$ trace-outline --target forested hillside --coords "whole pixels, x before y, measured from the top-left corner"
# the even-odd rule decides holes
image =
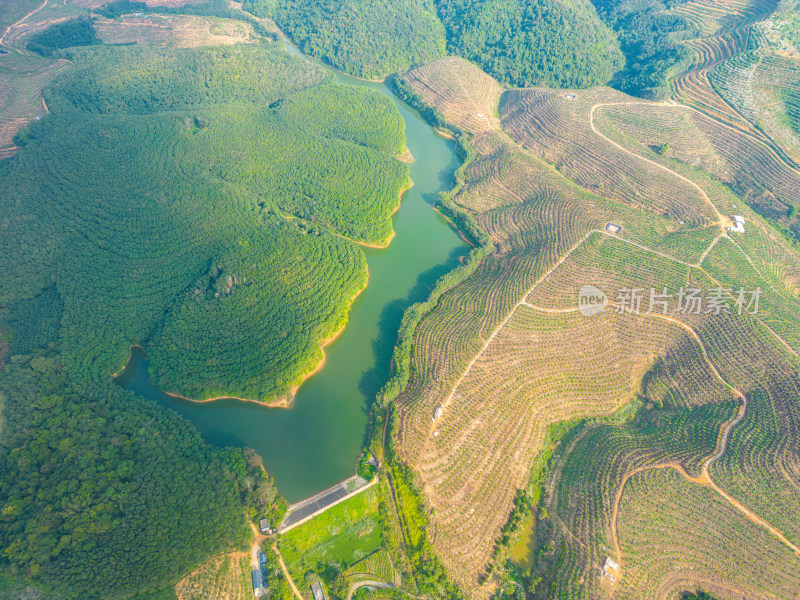
[[[7,367],[0,378],[0,399],[4,399],[0,462],[0,545],[10,574],[36,582],[56,598],[128,598],[166,588],[212,553],[241,548],[249,536],[245,515],[279,516],[282,502],[253,456],[238,450],[209,449],[185,420],[112,384],[112,374],[124,365],[130,343],[146,346],[155,381],[172,391],[199,398],[225,394],[264,400],[287,394],[320,359],[319,343],[344,325],[350,301],[367,281],[365,255],[355,242],[385,244],[392,236],[390,216],[408,179],[407,167],[394,157],[404,149],[403,121],[389,100],[377,93],[332,85],[321,69],[265,45],[187,50],[102,46],[70,50],[71,71],[46,92],[49,114],[18,135],[19,154],[0,163],[0,334]]]
[[[389,74],[406,69],[415,64],[427,62],[443,55],[445,50],[444,28],[438,18],[432,0],[298,0],[275,1],[271,0],[243,0],[243,8],[257,16],[273,18],[299,48],[305,53],[323,60],[340,70],[361,78],[382,79]]]
[[[439,12],[447,30],[449,52],[474,62],[502,82],[517,86],[543,85],[553,87],[588,87],[608,82],[624,64],[615,35],[600,20],[593,6],[588,1],[534,0],[438,0]]]
[[[138,48],[73,51],[74,73],[52,89],[46,100],[54,114],[30,128],[20,140],[27,152],[5,165],[1,194],[12,218],[3,253],[4,270],[16,276],[0,285],[0,300],[13,307],[55,282],[64,304],[60,337],[69,370],[94,379],[107,377],[123,365],[131,343],[148,343],[154,379],[170,391],[199,399],[227,395],[267,401],[288,393],[321,359],[318,343],[343,326],[350,301],[367,280],[364,254],[344,236],[363,243],[383,244],[392,236],[390,218],[407,178],[407,167],[391,156],[403,147],[402,121],[383,96],[326,85],[293,98],[293,92],[324,80],[323,72],[280,53],[241,48],[165,52]],[[350,113],[373,114],[375,125],[358,134],[337,123]],[[296,127],[304,106],[307,126]],[[78,233],[93,223],[90,235]]]
[[[617,33],[625,59],[625,68],[615,76],[613,86],[628,93],[649,98],[663,98],[669,93],[668,83],[670,79],[692,65],[693,52],[679,42],[699,35],[696,25],[679,15],[668,12],[669,8],[681,4],[684,0],[644,0],[632,3],[621,0],[591,0],[603,21]]]
[[[33,355],[13,357],[0,384],[5,394],[3,444],[0,454],[0,545],[13,574],[30,578],[58,596],[81,598],[128,598],[140,592],[167,588],[184,572],[208,555],[229,547],[245,547],[249,535],[238,490],[245,493],[248,479],[264,476],[256,470],[249,474],[241,451],[215,451],[206,446],[194,429],[178,416],[111,384],[77,386],[63,371],[62,359],[57,353],[37,351]]]

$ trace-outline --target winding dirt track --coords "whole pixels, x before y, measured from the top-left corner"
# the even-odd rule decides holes
[[[40,10],[44,8],[47,4],[49,0],[44,0],[41,6],[38,7],[28,13],[20,19],[7,27],[2,36],[0,36],[0,46],[6,47],[12,50],[18,52],[22,52],[18,50],[9,46],[4,46],[4,42],[5,38],[10,31],[21,24],[27,19]]]
[[[597,103],[591,107],[589,115],[589,123],[593,132],[604,140],[623,152],[641,161],[656,167],[687,183],[696,190],[710,207],[718,220],[714,223],[722,227],[726,224],[724,218],[718,210],[704,190],[696,183],[663,165],[657,162],[639,155],[625,148],[621,145],[615,142],[600,132],[596,127],[594,123],[594,116],[597,109],[607,106],[620,106],[640,105],[677,108],[686,109],[687,107],[666,102],[658,103],[630,102],[620,102],[616,103]]]
[[[276,543],[274,543],[273,548],[285,577],[289,584],[294,594],[298,600],[304,600],[290,574]]]
[[[737,388],[729,384],[721,375],[709,356],[706,346],[693,328],[679,320],[668,316],[654,313],[640,316],[669,322],[688,332],[698,345],[705,362],[716,378],[740,400],[740,407],[735,418],[722,424],[719,434],[715,452],[703,463],[700,477],[693,477],[687,473],[684,467],[678,463],[670,462],[636,468],[626,474],[617,490],[614,501],[611,522],[612,538],[617,561],[620,565],[619,577],[623,570],[623,561],[617,531],[617,523],[620,502],[626,485],[629,479],[638,473],[650,470],[673,468],[688,481],[714,490],[749,520],[765,529],[800,557],[800,548],[791,542],[776,528],[750,510],[718,486],[711,477],[710,467],[725,454],[731,432],[746,417],[749,406],[749,398]],[[577,312],[579,308],[549,309],[533,305],[523,300],[522,305],[537,311],[548,313],[564,313]],[[621,309],[620,305],[610,302],[608,306]]]
[[[800,548],[791,542],[776,528],[750,510],[719,487],[711,477],[710,467],[725,454],[731,432],[746,417],[749,406],[749,398],[737,388],[729,384],[721,375],[711,360],[704,344],[696,332],[688,325],[676,319],[662,315],[653,314],[642,316],[668,321],[677,325],[690,333],[699,346],[704,359],[716,378],[727,388],[740,399],[741,403],[736,417],[721,426],[715,453],[703,463],[700,477],[691,477],[680,464],[666,463],[641,467],[633,470],[624,477],[616,493],[611,522],[612,537],[617,561],[620,565],[619,575],[623,572],[623,561],[618,537],[617,526],[619,507],[624,490],[629,479],[638,473],[655,469],[673,468],[687,480],[714,490],[749,520],[763,528],[794,552],[800,559]]]

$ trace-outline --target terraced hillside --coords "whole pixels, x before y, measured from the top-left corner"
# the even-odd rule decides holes
[[[781,31],[781,15],[777,13],[754,28],[745,51],[712,69],[709,76],[717,92],[742,115],[758,126],[787,152],[796,163],[800,158],[800,113],[797,108],[800,103],[800,54]]]
[[[531,574],[516,574],[534,597],[604,597],[610,593],[662,598],[690,588],[700,557],[681,562],[661,544],[661,532],[631,540],[629,530],[610,518],[621,504],[619,523],[628,523],[628,506],[643,497],[627,484],[633,473],[657,467],[671,469],[748,525],[770,540],[777,560],[789,560],[772,589],[754,580],[753,570],[729,584],[776,598],[794,585],[794,526],[767,506],[798,506],[791,476],[797,464],[792,384],[780,382],[797,370],[800,256],[743,202],[754,186],[786,202],[795,202],[800,177],[767,146],[692,109],[669,102],[648,104],[607,89],[584,91],[514,90],[503,94],[492,79],[464,61],[444,59],[409,72],[400,85],[457,135],[468,152],[460,186],[450,199],[488,233],[493,251],[467,280],[444,295],[417,328],[409,385],[396,401],[401,415],[398,437],[402,455],[416,471],[433,516],[436,549],[455,580],[473,597],[488,597],[507,576],[500,533],[514,505],[516,491],[528,489],[532,469],[552,423],[602,418],[560,452],[558,475],[552,475],[538,529],[541,550]],[[749,460],[759,465],[776,451],[775,439],[787,439],[779,449],[785,466],[775,469],[767,486],[750,469],[722,468],[748,445],[737,437],[758,412],[766,414],[784,414],[781,429],[767,432]],[[717,291],[732,314],[669,312],[648,304],[650,289],[672,291],[671,302],[686,287]],[[605,291],[610,305],[601,316],[587,318],[578,311],[579,291],[588,283]],[[736,294],[747,286],[760,286],[768,298],[754,317]],[[623,563],[615,582],[596,576],[606,555]],[[746,216],[746,234],[727,233],[735,210]],[[686,537],[680,543],[702,557],[708,539]],[[766,357],[743,372],[736,363],[741,354]],[[639,559],[655,552],[660,556],[657,571]],[[631,290],[641,293],[641,311],[632,311]],[[756,400],[759,394],[780,389],[770,402]],[[728,560],[721,544],[714,560]],[[728,535],[721,525],[714,535]]]
[[[75,284],[86,277],[75,273],[59,287],[68,326],[61,340],[74,373],[103,378],[123,367],[130,343],[147,343],[155,380],[172,392],[202,400],[225,395],[265,401],[287,396],[322,359],[320,344],[343,327],[350,302],[366,284],[365,256],[355,243],[387,245],[392,236],[390,217],[407,182],[407,167],[395,158],[403,150],[403,121],[386,99],[376,94],[327,85],[323,71],[303,67],[277,50],[241,45],[232,49],[170,50],[139,48],[72,51],[76,66],[47,96],[53,115],[25,134],[25,156],[6,164],[2,186],[17,186],[17,193],[4,192],[3,201],[14,206],[4,259],[15,279],[6,283],[0,295],[7,304],[22,303],[48,287],[55,259],[67,270],[92,269],[95,290]],[[73,206],[60,217],[79,223],[95,222],[96,203],[129,202],[122,198],[145,197],[153,203],[125,214],[141,228],[128,229],[118,215],[96,230],[97,238],[82,245],[66,241],[71,237],[47,234],[48,246],[21,258],[19,241],[51,227],[53,197],[61,198],[58,206]],[[343,124],[329,108],[334,105],[377,117],[376,128],[362,130],[355,119]],[[105,236],[121,227],[129,235],[116,238],[116,247],[131,247],[128,258],[97,254]],[[192,208],[170,208],[168,198],[180,203],[215,198]],[[60,183],[56,193],[37,172],[50,172]],[[156,161],[147,152],[156,147],[172,149]],[[172,232],[154,246],[151,235],[164,228]],[[96,317],[114,314],[116,324],[98,325]],[[120,270],[131,273],[124,287],[114,282]],[[116,181],[116,201],[108,196],[109,181]],[[67,260],[58,247],[65,242],[72,246]],[[78,173],[91,173],[89,181],[74,181]],[[181,224],[173,220],[179,215],[192,216]],[[18,207],[21,198],[40,200]],[[323,156],[339,168],[323,167]],[[256,259],[265,254],[274,258],[266,262]],[[95,342],[86,345],[87,329]],[[285,148],[278,141],[295,140]],[[101,303],[90,311],[86,303]],[[209,330],[207,322],[221,323]]]
[[[674,7],[674,12],[694,21],[708,36],[686,42],[698,54],[695,67],[674,81],[674,99],[701,112],[720,122],[769,145],[788,162],[792,162],[785,154],[783,149],[776,144],[725,98],[720,95],[710,79],[710,74],[723,68],[729,61],[738,59],[739,55],[747,51],[755,25],[766,19],[776,8],[778,0],[741,0],[721,2],[710,0],[696,0]]]
[[[209,446],[185,418],[115,384],[112,377],[126,362],[132,342],[146,347],[154,380],[170,391],[197,399],[230,396],[286,404],[295,389],[323,360],[322,346],[344,327],[351,302],[365,286],[368,276],[363,245],[384,247],[393,239],[392,215],[408,182],[403,120],[391,100],[375,91],[337,85],[322,68],[289,55],[267,36],[253,44],[184,48],[154,44],[61,48],[72,65],[44,91],[49,115],[32,121],[17,137],[18,153],[0,163],[0,352],[3,419],[0,452],[0,543],[3,575],[47,588],[48,597],[87,598],[174,597],[174,583],[199,564],[206,565],[183,581],[182,597],[251,594],[248,570],[236,554],[248,545],[248,521],[257,515],[275,519],[282,501],[253,451]],[[7,106],[24,105],[25,94],[11,86],[28,80],[22,71],[1,99]],[[10,56],[20,68],[45,60],[25,53],[22,37]]]
[[[68,64],[66,60],[53,60],[13,53],[0,56],[0,158],[13,155],[17,149],[14,143],[14,136],[29,123],[48,112],[43,100],[42,91],[47,85],[67,68]]]

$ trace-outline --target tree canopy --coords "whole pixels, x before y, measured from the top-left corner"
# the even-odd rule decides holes
[[[607,83],[622,66],[623,61],[615,35],[600,20],[594,8],[588,1],[566,2],[558,0],[439,0],[439,12],[447,30],[449,51],[475,62],[498,80],[516,86],[587,87]]]

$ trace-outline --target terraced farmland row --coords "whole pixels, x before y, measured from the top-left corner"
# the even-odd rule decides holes
[[[725,89],[726,84],[721,82],[720,72],[726,70],[731,61],[735,62],[755,44],[753,37],[761,37],[754,26],[763,21],[776,9],[776,0],[758,0],[742,2],[715,2],[711,0],[701,0],[677,6],[674,11],[694,20],[708,33],[708,37],[684,42],[694,49],[698,57],[695,67],[673,81],[674,99],[707,115],[711,118],[761,142],[789,164],[796,166],[795,154],[773,140],[771,131],[764,131],[748,112],[730,100],[729,95],[724,92],[720,96],[719,89]]]
[[[719,65],[710,71],[709,78],[721,96],[746,118],[760,127],[765,133],[782,146],[795,162],[800,161],[800,64],[796,56],[788,55],[780,49],[779,43],[772,39],[774,35],[771,22],[767,21],[753,31],[746,51]]]
[[[42,90],[69,66],[68,61],[46,59],[36,56],[28,56],[12,53],[0,57],[0,149],[5,149],[9,155],[13,149],[15,135],[29,123],[47,112],[42,96]]]
[[[617,200],[635,208],[644,209],[671,219],[675,228],[681,227],[681,221],[687,228],[711,224],[718,220],[702,193],[688,182],[670,175],[656,165],[632,156],[592,133],[590,115],[595,105],[599,104],[629,101],[629,97],[614,91],[603,89],[581,92],[575,100],[568,100],[563,93],[546,90],[513,90],[505,95],[501,108],[503,127],[529,150],[544,160],[555,165],[559,171],[582,187],[599,195]]]
[[[614,572],[618,583],[598,576],[603,554],[610,556],[615,545],[611,504],[630,474],[641,468],[669,467],[682,470],[682,477],[697,485],[714,486],[698,468],[698,458],[710,456],[717,440],[716,431],[737,402],[731,397],[700,407],[710,418],[704,427],[704,417],[696,408],[688,412],[676,409],[682,404],[678,395],[662,393],[649,376],[645,378],[642,396],[648,406],[667,408],[657,425],[667,440],[685,439],[689,460],[662,455],[661,461],[635,464],[636,452],[620,454],[623,458],[616,467],[620,436],[631,430],[629,425],[607,426],[592,430],[569,451],[564,465],[553,480],[548,510],[553,516],[548,543],[565,545],[549,584],[552,594],[593,598],[603,589],[637,597],[664,597],[664,586],[693,580],[676,578],[678,574],[697,575],[715,561],[722,561],[704,574],[717,574],[716,582],[730,583],[729,570],[739,568],[725,554],[715,555],[722,542],[706,548],[681,539],[682,552],[669,552],[670,538],[643,539],[641,534],[632,540],[637,549],[626,554],[623,525],[619,526],[622,572]],[[800,417],[783,403],[797,403],[797,383],[787,383],[797,378],[797,362],[776,349],[775,339],[749,317],[690,315],[682,318],[691,323],[707,348],[709,357],[726,379],[750,396],[750,410],[734,429],[721,460],[714,462],[710,470],[715,482],[734,499],[718,497],[717,501],[742,502],[741,515],[748,509],[783,533],[790,542],[796,539],[795,511],[786,508],[800,506],[795,474],[797,461],[797,427]],[[765,390],[775,390],[772,407],[765,406],[759,395]],[[639,426],[660,413],[663,409],[656,407],[639,418]],[[770,597],[786,597],[774,593],[779,590],[762,584],[755,586]],[[763,425],[766,414],[783,424],[771,430]],[[618,473],[616,480],[594,472],[609,469]],[[708,285],[705,275],[698,274],[691,284]],[[705,431],[706,446],[691,442]],[[736,455],[735,465],[723,474],[721,469]],[[681,415],[674,424],[681,426],[671,430],[670,416]],[[753,420],[762,440],[753,440]],[[657,441],[647,441],[649,451],[659,448]],[[543,556],[543,565],[553,564],[554,557]],[[727,478],[728,473],[735,473],[737,486]],[[717,527],[716,537],[727,535],[722,527]],[[660,376],[664,368],[660,365],[651,374]],[[760,580],[749,576],[745,578],[751,585]],[[654,563],[663,563],[657,570],[650,570]],[[747,448],[745,460],[741,462],[742,450]]]
[[[496,534],[506,518],[503,513],[484,514],[482,507],[510,505],[515,490],[526,487],[532,458],[540,450],[548,424],[585,417],[607,415],[635,398],[641,380],[659,360],[668,374],[681,372],[680,381],[690,387],[664,390],[665,395],[680,395],[687,402],[718,401],[728,395],[715,383],[698,352],[684,350],[693,343],[680,328],[661,321],[644,325],[639,318],[613,313],[589,320],[578,313],[550,314],[526,307],[517,311],[456,389],[456,395],[437,422],[419,461],[422,477],[429,489],[429,499],[437,509],[437,533],[444,538],[439,546],[446,555],[455,557],[461,564],[471,564],[489,555]],[[661,386],[670,386],[671,380],[663,376]],[[693,398],[692,389],[701,391],[700,397]],[[711,433],[711,448],[717,436]]]
[[[793,203],[797,194],[796,175],[769,149],[702,114],[677,105],[637,102],[615,91],[561,92],[535,89],[506,92],[500,103],[501,124],[474,118],[488,113],[488,93],[470,94],[470,81],[479,89],[491,89],[483,74],[450,58],[411,72],[404,81],[439,119],[463,137],[470,161],[463,171],[464,185],[452,199],[486,229],[496,249],[469,279],[446,294],[416,330],[410,383],[399,398],[401,455],[420,473],[426,500],[434,510],[435,548],[457,582],[475,597],[487,597],[497,579],[476,587],[518,490],[527,486],[528,474],[550,423],[608,414],[640,394],[646,410],[635,423],[603,427],[590,445],[603,454],[575,464],[573,484],[564,483],[557,510],[551,527],[562,533],[551,556],[566,569],[557,577],[570,591],[562,597],[597,597],[613,588],[587,585],[602,552],[612,555],[611,507],[620,484],[637,468],[674,465],[707,487],[712,485],[704,469],[719,442],[720,428],[736,414],[742,396],[722,383],[716,369],[728,369],[737,356],[765,356],[779,363],[794,353],[800,256],[742,201],[753,188]],[[715,314],[652,316],[617,314],[614,294],[622,288],[719,288],[730,307],[738,288],[759,286],[770,296],[757,316],[733,316],[710,326]],[[770,536],[770,527],[789,536],[792,528],[769,511],[759,514],[742,487],[719,481],[718,499]],[[605,290],[611,303],[602,317],[587,319],[577,312],[578,292],[587,283]],[[746,235],[726,234],[722,227],[735,211],[747,215]],[[762,388],[771,386],[758,366],[747,376]],[[795,463],[786,452],[782,472],[795,473]],[[587,463],[603,471],[579,481]],[[645,585],[646,597],[662,597],[662,590]],[[623,226],[615,235],[603,230],[609,221]],[[700,537],[685,541],[697,553]],[[782,495],[786,481],[774,484]],[[742,318],[739,329],[729,323]]]
[[[674,81],[674,98],[740,130],[744,133],[762,137],[745,119],[720,98],[709,81],[708,74],[710,70],[746,49],[751,27],[771,14],[777,5],[777,0],[747,0],[736,2],[718,2],[714,0],[696,0],[675,7],[673,11],[696,22],[702,30],[707,33],[707,37],[686,42],[697,54],[698,58],[694,68]]]
[[[466,184],[453,199],[472,214],[491,236],[496,252],[483,261],[477,274],[444,296],[433,312],[424,318],[416,333],[411,382],[398,400],[402,416],[399,434],[403,456],[420,472],[427,500],[435,510],[436,547],[455,579],[469,591],[485,566],[499,528],[503,525],[517,488],[525,487],[529,470],[548,424],[573,417],[607,414],[635,395],[639,382],[656,364],[660,370],[649,384],[662,403],[671,398],[686,407],[718,400],[726,391],[717,388],[700,354],[687,351],[694,343],[680,327],[664,322],[651,325],[661,332],[653,339],[642,337],[639,329],[591,326],[575,313],[550,314],[539,309],[559,310],[576,302],[581,267],[579,258],[603,252],[614,267],[602,271],[611,286],[644,278],[646,273],[629,272],[617,277],[619,265],[648,265],[651,281],[656,275],[677,285],[685,282],[690,266],[686,260],[698,261],[716,241],[720,227],[679,227],[675,219],[594,195],[555,172],[539,158],[570,146],[559,139],[549,145],[554,127],[544,134],[531,125],[518,128],[526,146],[517,145],[509,134],[472,120],[472,111],[486,107],[469,96],[463,66],[457,79],[450,71],[453,60],[439,62],[411,73],[406,81],[442,115],[455,119],[447,124],[468,137],[473,159],[462,173]],[[697,221],[711,222],[714,212],[693,182],[655,163],[664,192],[683,182],[696,199],[693,207],[681,200],[687,211],[699,205]],[[615,170],[597,156],[598,180],[615,171],[623,181],[648,162],[609,141],[607,154],[615,154],[619,165]],[[557,125],[591,156],[598,137],[591,131],[587,109],[581,117],[563,118]],[[594,334],[599,348],[630,349],[629,359],[598,360],[590,351]],[[626,224],[621,243],[599,231],[610,220]],[[539,123],[549,108],[542,103],[519,117]],[[522,301],[532,302],[540,292],[544,306],[526,307]],[[531,90],[508,93],[543,97],[547,92]],[[561,285],[548,286],[562,271],[566,274]],[[475,589],[474,596],[487,596],[491,586]],[[433,86],[432,80],[452,82],[451,88]],[[564,349],[570,339],[577,342],[576,348]],[[629,253],[647,253],[634,261]],[[662,250],[646,250],[648,243]],[[591,280],[591,268],[582,273]]]
[[[794,599],[800,586],[800,560],[789,550],[744,518],[709,489],[689,483],[672,470],[645,471],[631,478],[620,508],[619,521],[620,541],[627,570],[614,596],[621,599],[662,598],[699,586],[723,597],[759,599],[773,598]]]
[[[675,106],[651,106],[640,104],[624,106],[603,106],[595,112],[595,123],[601,132],[628,147],[642,157],[652,158],[698,180],[723,214],[742,213],[740,198],[760,214],[784,226],[788,237],[796,234],[798,230],[796,217],[792,216],[793,207],[800,207],[800,170],[791,167],[768,147],[751,137],[742,135],[699,112]],[[714,177],[709,178],[701,169]]]

